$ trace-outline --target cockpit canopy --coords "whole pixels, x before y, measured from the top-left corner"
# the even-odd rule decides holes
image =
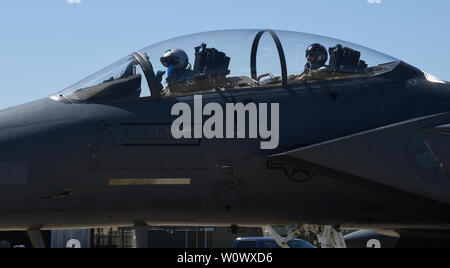
[[[271,86],[288,86],[308,82],[319,82],[323,80],[344,79],[373,76],[389,70],[389,63],[399,61],[392,57],[364,47],[343,41],[316,35],[288,31],[231,30],[194,34],[158,43],[136,52],[62,91],[57,97],[72,101],[90,101],[145,97],[157,98],[183,95],[200,92]],[[306,60],[305,51],[314,42],[323,45],[329,52],[328,60],[320,75],[304,77]],[[184,63],[184,53],[187,58],[187,66]],[[184,64],[176,65],[177,60]],[[180,69],[175,66],[186,66]]]

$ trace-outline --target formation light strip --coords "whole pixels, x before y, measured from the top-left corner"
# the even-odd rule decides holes
[[[116,179],[110,179],[109,182],[109,186],[137,186],[158,185],[190,185],[191,183],[191,179],[189,178],[120,178]]]

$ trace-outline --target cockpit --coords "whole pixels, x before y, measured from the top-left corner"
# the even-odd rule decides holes
[[[51,98],[75,102],[80,101],[99,101],[119,99],[148,97],[154,99],[218,91],[239,90],[251,88],[278,87],[290,87],[333,80],[353,79],[376,76],[391,71],[398,59],[358,45],[335,39],[309,34],[284,31],[260,30],[232,30],[210,32],[185,36],[158,43],[136,52],[62,91]],[[315,70],[308,70],[308,53],[304,54],[312,44],[320,44],[327,55],[322,67]]]

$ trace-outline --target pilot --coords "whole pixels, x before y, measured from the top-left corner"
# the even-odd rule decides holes
[[[174,50],[169,50],[164,53],[160,60],[161,60],[162,65],[168,68],[167,73],[167,82],[169,86],[180,82],[185,81],[190,79],[193,73],[190,67],[189,60],[188,56],[187,56],[186,52],[180,49],[172,49]]]
[[[313,80],[318,80],[324,77],[324,76],[328,76],[328,72],[329,68],[325,64],[328,59],[328,54],[326,49],[322,44],[316,43],[309,46],[306,50],[305,56],[307,60],[304,71],[297,79],[302,81]]]

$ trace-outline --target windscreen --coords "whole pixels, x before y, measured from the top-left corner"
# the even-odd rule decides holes
[[[124,58],[66,89],[57,95],[73,101],[100,100],[130,98],[134,98],[146,95],[150,95],[147,82],[143,71],[141,67],[134,57],[130,55]]]

